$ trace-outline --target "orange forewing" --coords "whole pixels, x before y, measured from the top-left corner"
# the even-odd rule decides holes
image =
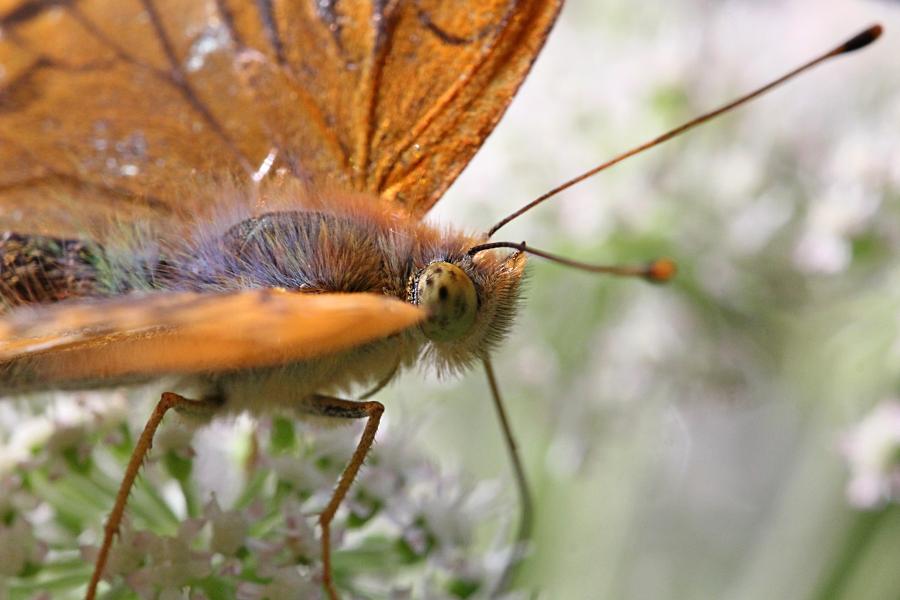
[[[417,323],[424,314],[418,307],[384,296],[368,294],[307,294],[274,289],[264,289],[218,294],[164,293],[74,304],[70,303],[20,310],[0,322],[0,362],[8,376],[15,375],[12,385],[51,381],[62,384],[90,381],[253,368],[313,358],[355,347],[403,330]]]
[[[413,214],[421,215],[431,207],[469,161],[503,113],[543,43],[559,9],[560,0],[277,1],[93,0],[8,0],[0,3],[0,156],[0,228],[49,232],[82,230],[87,219],[162,217],[193,202],[216,202],[196,184],[210,179],[246,181],[268,153],[277,151],[276,168],[323,191],[334,188],[371,192],[398,202]],[[77,212],[77,223],[66,215]]]

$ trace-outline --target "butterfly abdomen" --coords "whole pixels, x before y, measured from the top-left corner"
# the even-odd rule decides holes
[[[24,304],[56,302],[67,299],[96,295],[101,286],[98,282],[97,264],[100,250],[88,241],[35,235],[24,235],[12,232],[5,232],[0,237],[0,304],[7,308]]]

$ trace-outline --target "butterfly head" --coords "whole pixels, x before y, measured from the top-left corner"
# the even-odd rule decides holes
[[[434,358],[439,371],[456,371],[468,367],[473,361],[486,357],[494,347],[502,341],[512,324],[517,308],[526,259],[525,253],[517,252],[505,256],[495,253],[484,253],[474,257],[467,255],[457,259],[449,258],[434,260],[415,273],[410,289],[412,302],[424,308],[429,316],[419,327],[430,343],[427,351]]]
[[[473,282],[463,269],[448,261],[434,261],[422,270],[417,280],[415,295],[417,303],[427,311],[429,317],[422,325],[422,331],[429,339],[440,342],[450,342],[466,336],[474,324],[478,309],[478,297]]]

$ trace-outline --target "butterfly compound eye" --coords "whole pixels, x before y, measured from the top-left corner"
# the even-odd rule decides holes
[[[448,262],[435,262],[428,265],[420,274],[416,286],[416,303],[426,309],[428,317],[420,327],[429,339],[441,342],[453,341],[467,334],[475,320],[477,309],[477,298],[473,282],[462,269]]]

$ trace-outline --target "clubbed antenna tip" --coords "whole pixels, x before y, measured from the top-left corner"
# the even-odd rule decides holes
[[[883,32],[883,27],[879,24],[875,24],[847,41],[834,52],[838,54],[848,53],[863,48],[878,39]]]

